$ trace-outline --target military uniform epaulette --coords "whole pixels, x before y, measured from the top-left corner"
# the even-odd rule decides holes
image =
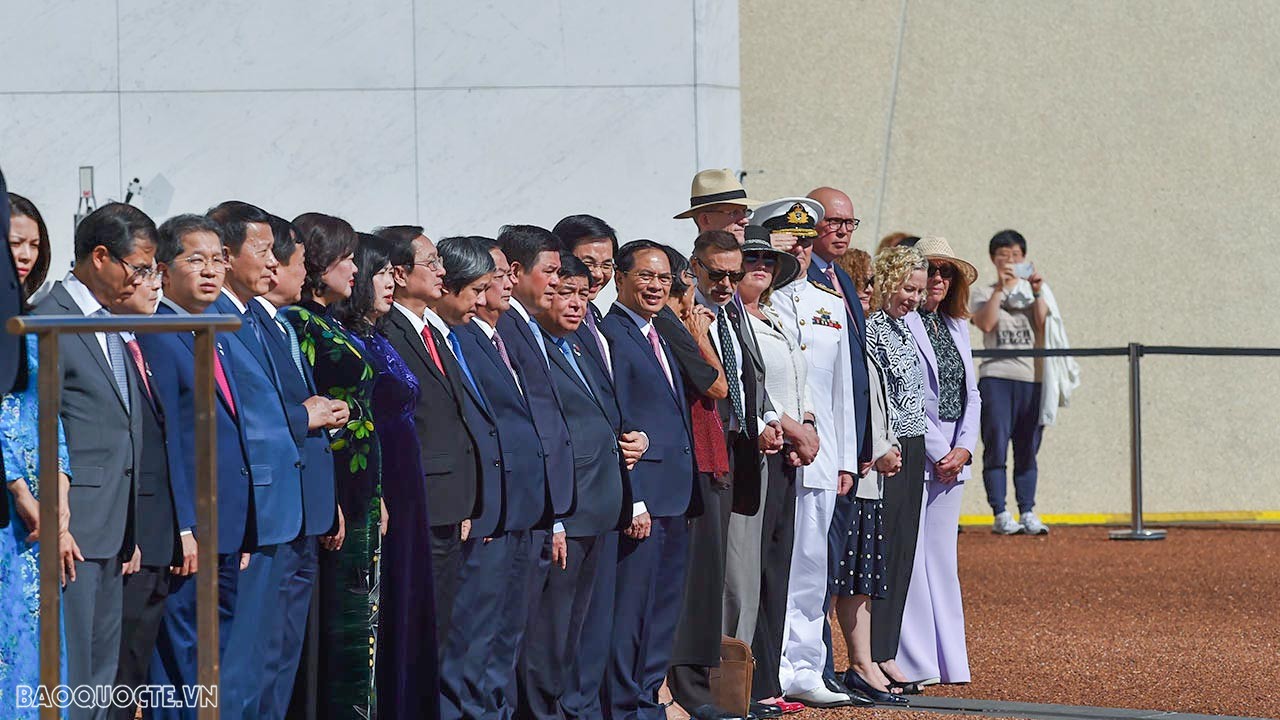
[[[837,297],[843,297],[840,293],[826,285],[811,279],[807,282],[812,286]]]

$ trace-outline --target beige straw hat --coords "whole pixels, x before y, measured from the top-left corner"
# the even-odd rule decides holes
[[[969,284],[973,284],[977,280],[978,272],[973,265],[957,256],[947,240],[942,237],[928,236],[920,239],[913,247],[928,259],[947,260],[958,268],[965,276]]]
[[[733,171],[726,168],[699,171],[693,178],[689,209],[673,217],[677,219],[691,218],[696,211],[706,207],[718,204],[732,204],[752,208],[760,204],[760,202],[748,199],[744,188]]]

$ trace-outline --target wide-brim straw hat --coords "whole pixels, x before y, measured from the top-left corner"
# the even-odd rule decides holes
[[[744,241],[741,247],[743,253],[754,252],[760,252],[770,254],[775,257],[775,268],[771,288],[775,289],[789,285],[799,277],[801,270],[799,260],[792,254],[776,249],[769,240],[770,230],[758,225],[748,225],[744,232]]]
[[[944,260],[949,262],[959,269],[964,275],[968,283],[972,284],[977,280],[978,272],[975,266],[957,256],[947,240],[942,237],[928,236],[920,239],[913,247],[929,260]]]
[[[691,189],[690,208],[674,216],[675,219],[684,219],[693,217],[694,213],[704,208],[719,204],[729,204],[738,205],[751,209],[759,205],[759,201],[749,199],[744,188],[732,170],[725,168],[699,171],[694,177]]]

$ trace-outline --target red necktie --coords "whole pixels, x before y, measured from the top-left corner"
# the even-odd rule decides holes
[[[430,356],[436,366],[443,376],[446,374],[436,347],[433,335],[429,326],[424,326],[421,334]]]
[[[147,367],[140,350],[139,344],[136,339],[131,339],[125,344],[135,364],[142,379],[143,385],[148,398],[151,398],[151,390],[149,382]]]
[[[236,410],[227,379],[219,356],[219,352],[215,351],[213,354],[213,363],[215,379],[217,386],[227,405],[231,416],[236,418]]]

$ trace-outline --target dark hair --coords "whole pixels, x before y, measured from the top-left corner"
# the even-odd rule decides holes
[[[472,236],[455,236],[442,239],[436,246],[445,270],[443,282],[445,288],[452,293],[456,293],[477,280],[493,272],[495,264],[489,250],[488,240],[482,237]]]
[[[568,216],[562,219],[554,226],[552,233],[560,240],[563,250],[572,253],[578,245],[582,244],[586,241],[604,238],[611,242],[613,256],[617,255],[619,248],[615,230],[603,220],[592,215],[580,214]]]
[[[989,255],[994,256],[997,251],[1002,248],[1016,246],[1020,248],[1025,256],[1027,248],[1026,240],[1021,234],[1016,231],[1010,229],[1006,229],[995,234],[991,239],[989,243]]]
[[[303,299],[310,299],[323,290],[322,275],[335,263],[354,252],[358,243],[356,232],[347,221],[337,217],[314,212],[300,214],[292,222],[299,233],[306,252],[304,261],[306,272],[303,287]]]
[[[35,262],[23,285],[24,297],[29,297],[44,283],[51,260],[51,244],[47,227],[39,211],[31,201],[20,195],[13,193],[8,193],[8,198],[11,211],[11,219],[17,217],[28,217],[36,224],[38,239],[38,254]]]
[[[259,207],[240,201],[233,200],[223,202],[207,211],[206,216],[223,226],[222,240],[225,246],[230,250],[238,253],[246,238],[247,226],[253,223],[257,223],[270,225],[271,215]]]
[[[361,336],[367,337],[373,332],[374,326],[367,317],[374,304],[374,294],[372,278],[388,264],[392,248],[391,242],[379,236],[363,233],[356,233],[357,243],[354,252],[354,258],[357,268],[351,295],[347,298],[335,304],[333,314],[345,326]]]
[[[668,246],[664,246],[671,266],[672,281],[670,293],[673,297],[683,296],[692,286],[685,282],[684,277],[685,273],[691,272],[691,264],[688,258],[677,250]]]
[[[289,221],[271,214],[269,221],[273,236],[273,243],[272,252],[277,261],[283,264],[288,263],[296,251],[296,247],[301,241],[298,231]]]
[[[726,251],[741,250],[738,240],[732,233],[722,230],[710,230],[702,233],[695,239],[693,255],[701,258],[709,251]]]
[[[424,230],[422,226],[406,225],[376,227],[373,234],[382,239],[388,244],[389,262],[395,267],[410,267],[414,262],[415,254],[412,244],[418,237],[424,236]]]
[[[907,232],[895,232],[884,236],[879,242],[876,249],[876,256],[885,249],[909,242],[912,247],[920,238]]]
[[[670,255],[667,247],[651,240],[645,239],[637,239],[627,243],[620,248],[615,259],[615,266],[620,273],[628,272],[634,267],[636,254],[645,250],[656,250],[665,254]]]
[[[116,260],[121,260],[133,252],[135,241],[142,240],[156,243],[158,239],[157,229],[152,219],[140,210],[131,205],[120,203],[109,203],[95,210],[82,220],[75,232],[74,249],[77,263],[89,257],[96,247],[103,246]]]
[[[157,244],[156,259],[158,263],[172,264],[174,260],[184,250],[183,239],[189,233],[201,231],[212,233],[218,237],[220,243],[223,242],[223,231],[222,226],[205,216],[193,214],[181,214],[168,219],[158,227],[159,240]]]
[[[561,267],[558,272],[558,278],[565,279],[581,277],[587,279],[589,286],[592,281],[590,270],[583,261],[576,257],[569,251],[561,251],[560,256]]]
[[[540,227],[529,225],[508,225],[502,227],[497,238],[498,245],[510,263],[519,263],[523,268],[528,268],[535,264],[539,255],[544,252],[553,252],[558,254],[561,250],[560,242],[552,232]]]

